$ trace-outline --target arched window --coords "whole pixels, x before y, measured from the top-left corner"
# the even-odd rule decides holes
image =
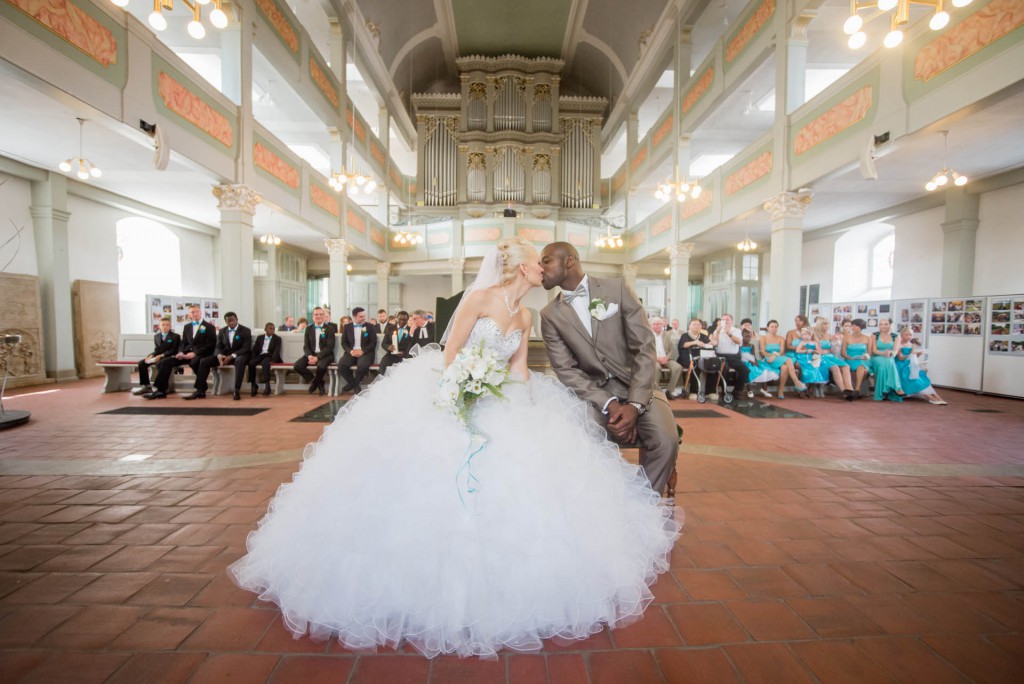
[[[179,239],[172,230],[157,222],[146,218],[132,217],[117,221],[116,228],[118,255],[118,278],[122,333],[148,333],[158,321],[146,319],[152,315],[145,310],[145,297],[149,294],[178,296],[182,294],[181,260]]]
[[[895,240],[894,234],[890,234],[874,244],[870,254],[870,289],[891,288],[893,281],[893,263]]]

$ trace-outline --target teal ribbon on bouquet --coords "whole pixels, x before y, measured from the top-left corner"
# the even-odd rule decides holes
[[[457,492],[461,502],[465,507],[465,500],[463,496],[463,488],[466,494],[474,494],[479,491],[478,487],[480,480],[472,473],[472,461],[484,448],[488,439],[481,435],[470,433],[470,439],[466,451],[467,457],[456,473],[456,480]],[[465,486],[462,485],[462,478],[465,471]]]

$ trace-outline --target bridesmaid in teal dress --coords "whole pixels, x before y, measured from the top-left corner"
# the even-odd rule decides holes
[[[871,364],[872,372],[875,378],[875,386],[874,401],[881,401],[885,399],[900,402],[905,394],[901,386],[895,365],[896,345],[896,339],[891,332],[891,321],[887,319],[879,319],[879,331],[875,336],[872,343],[871,358]]]
[[[828,380],[827,370],[821,365],[821,351],[813,336],[813,332],[810,327],[805,327],[799,331],[795,347],[796,360],[799,365],[801,380],[807,384],[824,385]],[[817,356],[817,364],[814,363]]]
[[[938,394],[933,387],[926,371],[918,369],[915,374],[912,364],[912,358],[923,354],[922,350],[918,349],[912,338],[912,330],[908,327],[904,327],[901,331],[895,361],[896,368],[902,388],[906,396],[913,396],[919,394],[927,397],[929,403],[936,405],[944,405],[948,404]]]
[[[836,355],[835,351],[841,351],[842,337],[837,331],[836,335],[830,337],[828,327],[828,320],[820,316],[815,318],[814,336],[821,349],[821,367],[829,373],[833,382],[842,392],[844,398],[848,401],[854,401],[853,386],[848,363]]]
[[[798,393],[802,396],[806,396],[807,386],[799,380],[792,359],[784,355],[782,350],[785,344],[785,339],[777,334],[779,325],[776,320],[770,320],[767,325],[766,334],[760,337],[760,349],[763,362],[779,373],[778,392],[778,399],[784,399],[784,389],[787,382],[791,379]]]
[[[874,339],[863,333],[863,328],[867,326],[864,320],[858,318],[850,322],[850,332],[844,335],[841,357],[847,362],[854,379],[854,399],[863,398],[860,392],[863,381],[871,371],[870,361],[871,357],[870,352]]]

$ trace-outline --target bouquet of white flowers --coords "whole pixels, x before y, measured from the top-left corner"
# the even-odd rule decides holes
[[[470,410],[476,401],[488,394],[505,399],[501,389],[509,377],[509,370],[492,350],[486,349],[482,344],[463,347],[458,353],[453,361],[444,371],[435,400],[437,406],[452,413],[468,426]]]

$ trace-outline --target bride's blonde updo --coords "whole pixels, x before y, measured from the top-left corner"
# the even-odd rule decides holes
[[[518,266],[533,258],[533,254],[536,250],[531,242],[519,237],[510,237],[500,241],[496,244],[500,261],[500,285],[507,285],[513,281],[518,271]]]

